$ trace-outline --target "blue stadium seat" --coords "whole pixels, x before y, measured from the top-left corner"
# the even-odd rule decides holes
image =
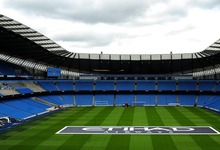
[[[145,105],[150,106],[155,106],[156,104],[155,99],[155,95],[151,94],[138,94],[140,95],[136,95],[136,101],[139,102],[145,102]]]
[[[38,82],[41,87],[48,91],[59,91],[59,90],[54,83],[50,82]]]
[[[20,93],[25,94],[29,93],[33,93],[33,91],[28,88],[19,88],[15,90],[18,91]]]
[[[116,97],[116,105],[120,106],[125,103],[128,103],[129,105],[133,105],[132,104],[134,101],[134,95],[132,94],[117,94]]]
[[[174,81],[170,81],[164,80],[166,81],[158,81],[158,85],[157,88],[159,91],[170,90],[175,91],[176,89],[176,82]]]
[[[155,81],[143,81],[139,80],[138,82],[137,80],[137,90],[156,90]]]
[[[212,91],[210,90],[214,89],[215,85],[215,81],[199,81],[199,87],[198,85],[199,89],[199,90],[206,91]]]
[[[60,95],[61,99],[62,97],[63,103],[63,104],[67,105],[65,104],[70,105],[74,105],[74,96],[72,95]]]
[[[184,90],[184,91],[188,90],[188,91],[192,90],[193,91],[194,90],[195,92],[196,88],[196,81],[181,81],[181,79],[178,83],[178,90]]]
[[[79,106],[92,106],[93,104],[93,95],[88,94],[84,94],[82,95],[76,94],[75,98],[76,96],[76,105]]]
[[[210,97],[208,101],[206,101],[206,107],[212,108],[210,109],[220,110],[220,96],[212,96],[211,99]]]
[[[56,82],[58,87],[60,87],[58,88],[63,91],[70,90],[68,91],[74,90],[73,83],[74,82]]]
[[[100,104],[106,104],[107,101],[108,105],[113,106],[114,104],[114,95],[112,94],[97,94],[99,95],[95,95],[95,100],[96,102],[100,102]],[[104,103],[101,103],[102,102]]]
[[[216,84],[216,88],[215,86],[214,91],[220,91],[220,84],[219,82],[217,86]]]
[[[24,98],[26,99],[22,99],[20,100],[30,105],[33,105],[34,106],[42,109],[45,110],[50,107],[50,106],[40,102],[32,99],[33,98]]]
[[[164,106],[168,105],[172,103],[177,103],[176,95],[161,94],[159,95],[158,96],[158,104],[157,102],[158,106]]]
[[[76,81],[75,85],[75,89],[76,91],[85,90],[93,90],[94,87],[93,80],[89,81],[85,80],[78,80],[80,81]]]
[[[212,96],[213,95],[198,95],[198,99],[197,104],[198,107],[202,107],[205,106],[208,101]]]
[[[14,99],[16,100],[11,100],[3,101],[3,103],[7,105],[23,111],[31,114],[37,114],[45,111],[44,109],[40,108],[34,106],[24,102],[20,99]]]
[[[56,97],[58,96],[39,96],[37,97],[45,101],[52,103],[52,104],[61,105],[63,104],[61,100]]]
[[[178,96],[180,105],[185,106],[194,106],[196,98],[196,96],[194,95],[180,95]]]
[[[95,89],[98,90],[114,90],[114,81],[103,81],[99,80],[101,81],[96,81],[96,84]]]
[[[0,109],[1,107],[0,112],[2,114],[6,114],[4,115],[9,116],[15,118],[22,119],[30,116],[34,114],[29,113],[17,108],[7,105],[3,103],[0,103]]]
[[[128,81],[124,80],[126,81],[117,81],[116,84],[116,90],[134,90],[135,88],[135,86],[134,81]]]
[[[0,60],[0,75],[6,75],[21,76],[31,76],[29,72],[25,69],[24,68],[17,65],[13,64],[3,61]]]
[[[0,117],[4,117],[6,116],[0,113]]]

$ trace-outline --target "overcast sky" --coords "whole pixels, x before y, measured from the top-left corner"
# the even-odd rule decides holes
[[[0,0],[0,13],[18,21],[38,31],[56,42],[69,51],[81,53],[100,53],[101,51],[105,54],[164,54],[172,52],[175,53],[188,53],[202,51],[214,42],[220,38],[220,4],[219,0]]]

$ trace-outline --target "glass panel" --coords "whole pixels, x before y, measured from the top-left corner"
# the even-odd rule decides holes
[[[89,54],[85,54],[81,53],[80,55],[79,53],[79,58],[82,59],[89,59]]]
[[[173,54],[172,57],[172,59],[181,59],[181,54]]]
[[[188,59],[192,58],[192,54],[190,53],[188,54],[182,54],[182,58],[184,59]]]
[[[140,60],[140,55],[131,55],[131,60]]]
[[[110,56],[111,60],[120,60],[120,56],[121,55],[114,54],[110,55],[111,57]]]
[[[130,56],[132,55],[121,55],[121,60],[130,60]]]
[[[171,60],[171,55],[169,54],[163,54],[162,57],[163,60]]]
[[[110,55],[106,54],[101,54],[100,57],[101,59],[108,60],[110,59]]]
[[[90,54],[90,59],[99,59],[99,54]]]
[[[152,60],[161,60],[161,55],[157,54],[153,55],[152,56]]]
[[[141,55],[141,60],[150,60],[150,56],[152,55]]]

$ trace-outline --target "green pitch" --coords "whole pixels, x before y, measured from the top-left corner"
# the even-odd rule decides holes
[[[56,113],[22,125],[11,130],[0,134],[0,150],[10,149],[13,150],[20,150],[18,149],[27,150],[33,149],[44,150],[62,149],[66,150],[68,149],[75,150],[79,149],[86,150],[92,150],[90,149],[99,150],[105,149],[122,150],[132,149],[141,150],[148,150],[152,149],[161,150],[171,150],[175,149],[190,150],[197,150],[201,149],[208,150],[220,150],[220,135],[60,135],[55,133],[66,126],[145,126],[211,126],[220,132],[220,115],[200,108],[180,107],[132,107],[128,108],[118,107],[78,107]]]

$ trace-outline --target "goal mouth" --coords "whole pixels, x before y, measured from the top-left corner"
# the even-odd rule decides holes
[[[95,101],[94,104],[94,106],[109,106],[108,101]]]
[[[137,102],[132,102],[132,106],[147,106],[145,101],[135,101]]]

